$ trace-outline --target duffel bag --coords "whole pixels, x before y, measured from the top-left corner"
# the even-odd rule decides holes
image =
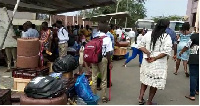
[[[64,93],[64,88],[63,84],[61,80],[58,80],[50,76],[44,76],[46,77],[39,76],[41,77],[37,77],[31,80],[27,85],[24,90],[25,94],[29,97],[37,99],[54,98],[60,96]]]
[[[76,58],[71,55],[65,55],[67,56],[60,57],[56,59],[54,63],[52,69],[53,67],[53,71],[58,73],[61,72],[70,72],[74,70],[78,67],[78,61],[75,59]]]

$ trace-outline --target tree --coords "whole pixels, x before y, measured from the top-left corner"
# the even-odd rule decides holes
[[[171,21],[182,21],[183,20],[183,16],[172,15],[170,16],[164,16],[152,17],[152,19],[156,22],[160,19],[169,19]]]
[[[146,0],[128,0],[128,9],[127,6],[127,0],[121,0],[123,1],[119,2],[118,8],[118,12],[130,11],[129,12],[130,17],[128,17],[127,27],[134,27],[135,23],[136,20],[137,22],[137,19],[144,19],[142,18],[146,17],[146,10],[144,6],[144,4]],[[103,14],[115,13],[116,11],[116,4],[112,5],[111,5],[103,7],[93,8],[95,9],[86,10],[84,14],[85,14],[86,17],[90,17],[98,15]],[[125,18],[127,17],[124,17],[124,19],[118,19],[117,21],[117,25],[122,26],[126,25],[125,24]],[[116,22],[113,20],[110,22],[113,24]],[[83,12],[81,12],[81,15],[83,15]]]

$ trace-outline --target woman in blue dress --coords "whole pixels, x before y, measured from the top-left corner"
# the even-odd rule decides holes
[[[182,27],[181,32],[182,32],[179,36],[180,41],[177,46],[177,57],[176,66],[176,70],[174,74],[177,75],[181,60],[183,61],[183,64],[186,77],[189,77],[189,75],[187,71],[187,64],[189,57],[189,53],[190,51],[188,50],[185,52],[180,56],[178,55],[184,47],[184,45],[185,47],[190,38],[191,34],[190,30],[189,32],[190,28],[190,24],[187,22],[183,24]]]

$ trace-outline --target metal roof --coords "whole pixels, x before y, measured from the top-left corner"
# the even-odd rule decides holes
[[[17,11],[20,12],[28,12],[41,13],[56,14],[60,13],[69,12],[86,9],[93,8],[113,4],[117,1],[115,0],[21,0]],[[5,7],[9,10],[13,10],[17,0],[0,0],[0,7]]]
[[[104,14],[91,17],[92,18],[87,17],[89,18],[83,18],[84,21],[106,21],[111,19],[112,16],[112,19],[122,19],[128,17],[129,17],[129,12],[127,11],[125,12],[121,12],[108,14]]]

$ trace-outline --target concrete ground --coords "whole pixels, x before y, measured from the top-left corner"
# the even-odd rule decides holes
[[[138,105],[138,99],[137,99],[139,95],[140,85],[139,76],[140,78],[139,71],[139,66],[138,57],[135,58],[137,59],[132,60],[127,66],[126,68],[121,66],[125,60],[115,61],[113,62],[112,79],[113,86],[111,88],[111,99],[112,100],[107,103],[102,103],[100,100],[99,103],[101,105]],[[158,90],[154,98],[154,102],[158,103],[160,105],[198,105],[199,103],[199,96],[196,96],[196,101],[191,101],[185,98],[185,95],[189,95],[189,78],[186,78],[183,70],[183,66],[181,65],[179,72],[177,76],[173,74],[173,73],[175,69],[175,63],[171,58],[169,61],[168,67],[169,66],[168,74],[166,88],[163,90]],[[7,88],[12,88],[13,86],[13,79],[9,77],[12,76],[11,73],[6,72],[5,73],[6,69],[5,67],[0,67],[0,87],[1,89],[2,85],[6,87]],[[144,97],[145,101],[148,97],[148,92],[148,88]],[[98,92],[99,96],[102,92]]]

